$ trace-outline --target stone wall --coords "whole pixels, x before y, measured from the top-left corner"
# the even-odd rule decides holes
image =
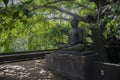
[[[93,80],[120,80],[120,65],[118,64],[107,63],[99,62],[95,62],[93,67],[94,69],[93,73],[94,71],[93,76]]]
[[[72,80],[92,80],[93,69],[92,65],[93,67],[93,60],[94,60],[96,56],[95,54],[84,56],[80,56],[65,54],[58,54],[54,53],[52,54],[48,54],[46,57],[46,67],[56,73],[66,77]]]

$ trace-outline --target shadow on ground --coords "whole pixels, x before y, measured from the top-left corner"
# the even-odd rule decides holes
[[[47,69],[46,70],[44,66],[45,64],[45,59],[42,59],[38,60],[24,61],[20,62],[8,63],[0,65],[0,80],[67,80],[64,78],[54,74],[48,70]]]

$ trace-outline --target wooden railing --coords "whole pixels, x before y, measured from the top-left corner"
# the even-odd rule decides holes
[[[30,51],[26,51],[16,52],[12,52],[0,53],[0,64],[8,63],[9,62],[13,62],[26,60],[37,59],[44,59],[46,54],[49,54],[56,50],[57,49],[53,49],[49,50],[44,50]]]

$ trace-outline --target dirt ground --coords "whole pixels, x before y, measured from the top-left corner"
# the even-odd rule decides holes
[[[54,74],[45,68],[45,59],[41,59],[39,60],[35,60],[25,61],[10,63],[8,63],[0,65],[0,80],[67,80],[64,78]]]

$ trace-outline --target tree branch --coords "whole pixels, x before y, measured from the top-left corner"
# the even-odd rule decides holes
[[[57,7],[55,6],[38,6],[34,7],[33,11],[34,10],[42,8],[46,8],[58,10],[60,12],[64,13],[73,17],[79,20],[80,21],[88,22],[87,18],[86,17],[82,17],[78,15],[71,12],[65,10]]]
[[[43,5],[38,5],[41,7],[47,6],[53,4],[65,1],[74,1],[72,0],[55,0],[57,1],[49,2]],[[36,9],[36,6],[33,6],[33,10]]]
[[[95,10],[90,8],[89,7],[79,3],[74,3],[80,7],[85,8],[83,9],[93,10],[91,11]]]
[[[54,17],[50,18],[45,18],[48,19],[60,19],[61,20],[70,21],[70,19],[58,17]]]
[[[58,3],[64,1],[74,1],[72,0],[55,0],[57,1],[49,2],[47,3],[42,6],[46,6],[52,4]]]

